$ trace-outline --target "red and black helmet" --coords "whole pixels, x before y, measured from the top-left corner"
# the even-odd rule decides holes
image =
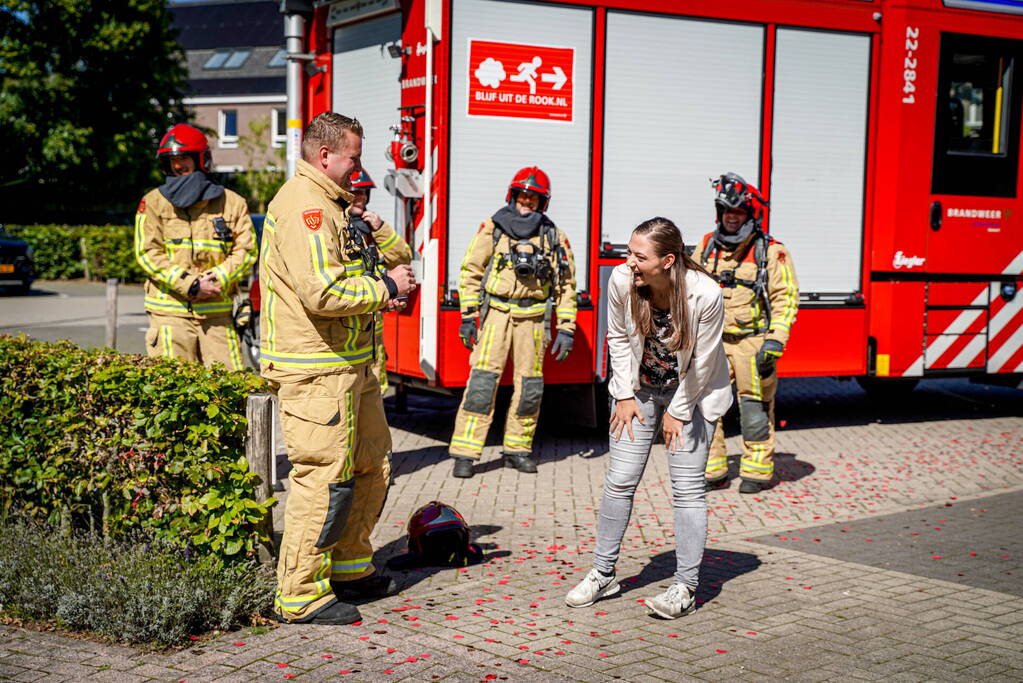
[[[197,169],[207,173],[211,172],[212,166],[212,156],[206,135],[196,128],[186,124],[177,124],[170,128],[161,139],[157,154],[161,167],[167,175],[170,175],[169,157],[179,155],[190,155],[195,160]]]
[[[408,523],[408,553],[391,558],[388,562],[389,567],[399,569],[428,566],[457,566],[462,567],[482,561],[484,556],[481,548],[476,544],[470,542],[470,530],[461,514],[451,506],[438,501],[431,501],[414,512]]]
[[[754,221],[758,227],[761,223],[768,203],[762,197],[756,187],[748,183],[738,174],[729,172],[712,181],[715,194],[715,204],[719,223],[723,213],[727,209],[735,209],[740,208],[746,211],[750,219]]]
[[[350,176],[352,190],[364,190],[366,193],[368,203],[370,191],[376,187],[373,181],[366,170],[364,169],[352,173],[351,178]]]
[[[350,179],[352,189],[364,189],[369,190],[376,187],[373,181],[366,170],[363,169],[358,171],[353,172]]]
[[[520,169],[515,175],[509,186],[506,196],[506,202],[512,202],[519,191],[531,191],[541,196],[539,211],[546,212],[551,196],[551,185],[547,174],[538,167],[533,166]]]

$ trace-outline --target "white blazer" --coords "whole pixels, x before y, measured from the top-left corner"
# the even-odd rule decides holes
[[[696,270],[687,270],[686,277],[690,326],[694,341],[692,348],[680,350],[677,354],[679,374],[679,384],[667,412],[686,423],[692,420],[694,406],[699,406],[704,419],[712,421],[720,418],[732,404],[732,396],[727,361],[722,342],[724,314],[721,288],[713,279]],[[610,395],[617,400],[632,398],[640,387],[639,375],[645,339],[637,330],[631,310],[630,292],[633,276],[629,267],[622,263],[614,269],[608,283],[608,324],[607,339],[612,373],[608,386]]]

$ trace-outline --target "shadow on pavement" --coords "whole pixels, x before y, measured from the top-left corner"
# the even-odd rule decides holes
[[[405,570],[386,568],[386,562],[391,558],[402,554],[407,551],[407,535],[390,542],[375,551],[373,560],[374,566],[392,576],[397,584],[400,590],[405,590],[438,573],[446,571],[453,572],[457,571],[458,567],[419,567]],[[496,558],[507,557],[511,555],[511,551],[505,550],[496,550],[497,543],[481,541],[481,537],[492,535],[502,530],[502,526],[486,524],[470,525],[470,538],[484,551],[484,558],[482,562],[488,562]]]
[[[757,555],[716,549],[705,549],[700,570],[700,583],[696,597],[698,606],[715,599],[721,592],[722,585],[728,581],[756,570],[762,565]],[[668,586],[676,570],[675,551],[668,551],[654,556],[638,575],[621,580],[623,596],[651,585],[664,582],[664,586],[647,590],[646,594],[651,597]]]
[[[56,296],[58,292],[34,288],[30,289],[26,292],[17,286],[0,286],[0,298],[22,298],[37,297]]]
[[[799,480],[816,472],[816,467],[808,462],[798,459],[794,454],[779,452],[774,455],[775,474],[770,485],[764,487],[764,490],[769,490],[782,481],[790,482]],[[726,477],[727,483],[716,487],[714,491],[725,490],[729,488],[733,480],[739,480],[740,462],[740,454],[728,455],[728,473]],[[713,490],[707,496],[713,496]]]
[[[1023,416],[1023,391],[1011,388],[971,383],[968,378],[922,379],[912,392],[867,393],[854,382],[827,378],[781,378],[776,401],[777,430],[783,430],[861,425],[872,423],[896,424],[932,421]],[[739,434],[737,412],[733,409],[725,419],[726,435]]]

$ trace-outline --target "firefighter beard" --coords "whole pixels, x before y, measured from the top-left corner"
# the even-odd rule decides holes
[[[771,480],[773,473],[773,459],[775,446],[774,401],[777,384],[777,372],[771,373],[769,377],[761,377],[755,358],[765,339],[763,335],[745,337],[735,342],[725,340],[723,345],[728,361],[730,377],[736,388],[738,400],[743,450],[740,462],[740,475],[742,479],[766,482]],[[723,420],[718,420],[710,449],[705,475],[706,479],[713,481],[727,476],[728,470]]]
[[[505,425],[504,452],[510,454],[530,454],[544,388],[543,369],[543,355],[546,345],[543,313],[530,317],[513,317],[511,313],[491,308],[481,326],[479,339],[470,356],[470,376],[456,419],[455,429],[449,450],[452,455],[479,459],[493,418],[496,393],[508,356],[512,355],[514,390]]]
[[[363,578],[374,573],[370,536],[383,509],[388,487],[391,439],[382,404],[379,383],[369,362],[346,368],[341,374],[317,375],[296,383],[282,383],[278,390],[284,435],[292,467],[281,558],[278,567],[277,609],[289,619],[300,619],[335,600],[330,583]]]

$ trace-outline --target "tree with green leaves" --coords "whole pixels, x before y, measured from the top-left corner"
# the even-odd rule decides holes
[[[46,217],[68,220],[78,211],[121,210],[134,205],[145,189],[160,181],[154,159],[155,145],[168,126],[188,119],[182,100],[187,84],[183,50],[176,41],[166,0],[0,0],[0,150],[0,198],[3,207],[0,222],[17,221],[43,222]]]

